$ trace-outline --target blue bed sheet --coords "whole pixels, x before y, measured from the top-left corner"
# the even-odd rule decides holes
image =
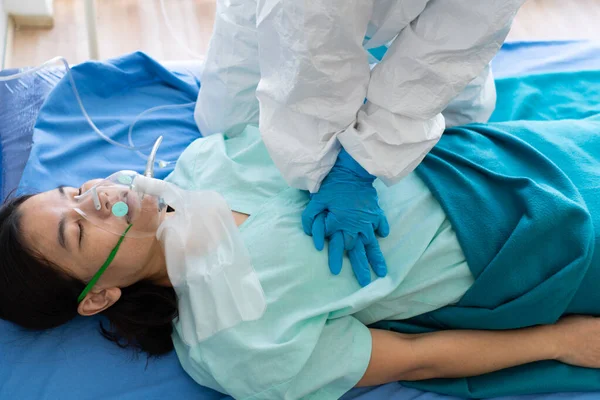
[[[220,399],[226,396],[198,386],[183,372],[174,354],[147,362],[145,358],[120,349],[102,338],[96,330],[99,319],[79,318],[66,326],[44,333],[27,332],[0,320],[0,398],[45,399],[79,399],[94,398],[137,399],[170,397],[180,399]],[[21,179],[20,192],[46,190],[61,184],[77,184],[86,179],[107,175],[117,169],[143,169],[144,162],[131,152],[105,143],[92,132],[82,119],[67,84],[62,83],[47,99],[36,123],[31,154],[29,150],[33,125],[21,124],[13,119],[4,120],[2,111],[10,93],[0,91],[0,129],[4,158],[2,170],[7,184],[7,152],[12,151],[11,157],[30,156]],[[191,74],[173,74],[141,53],[135,53],[107,64],[87,63],[75,68],[76,81],[93,120],[112,137],[125,143],[128,126],[140,112],[157,105],[186,103],[194,100],[200,82]],[[562,70],[600,69],[600,45],[575,42],[553,43],[521,43],[505,45],[494,61],[496,78]],[[135,128],[135,143],[147,142],[163,132],[165,137],[160,158],[171,159],[200,134],[193,122],[192,107],[171,112],[157,112]],[[452,397],[422,392],[393,383],[374,388],[353,389],[343,399],[373,400],[378,399],[411,400],[458,400]],[[552,400],[567,399],[588,400],[599,398],[600,394],[570,394],[506,398],[502,400]],[[12,182],[22,174],[16,164],[9,176]],[[85,81],[100,76],[103,83],[102,87]],[[161,178],[170,172],[170,167],[156,172]],[[19,128],[21,136],[13,134]],[[556,57],[559,52],[564,58]]]

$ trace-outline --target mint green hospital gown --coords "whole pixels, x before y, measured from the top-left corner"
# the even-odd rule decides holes
[[[272,162],[256,128],[248,127],[241,135],[229,139],[216,135],[196,140],[182,153],[175,171],[166,179],[188,190],[215,190],[223,195],[233,210],[251,215],[239,228],[268,301],[265,314],[257,321],[243,322],[194,345],[185,344],[178,333],[179,327],[175,320],[173,339],[177,354],[185,371],[200,384],[241,399],[337,399],[357,384],[367,368],[371,353],[371,335],[366,325],[385,319],[405,319],[457,302],[472,284],[473,279],[455,234],[442,209],[423,182],[413,173],[389,189],[377,181],[380,204],[389,219],[391,234],[379,242],[388,266],[388,276],[378,279],[372,273],[372,283],[361,289],[354,276],[349,262],[346,258],[341,272],[337,277],[329,272],[327,248],[320,252],[315,249],[311,239],[302,230],[300,216],[308,201],[308,193],[288,187]]]

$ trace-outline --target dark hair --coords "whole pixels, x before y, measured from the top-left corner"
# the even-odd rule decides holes
[[[20,229],[21,215],[18,207],[32,196],[28,195],[8,200],[0,209],[0,318],[13,322],[25,328],[33,330],[43,330],[59,326],[66,323],[77,316],[77,298],[86,285],[48,262],[42,255],[36,254],[24,244]],[[101,313],[110,322],[107,328],[100,322],[100,329],[103,336],[124,348],[131,347],[145,352],[152,356],[162,355],[174,349],[171,338],[172,328],[172,320],[177,317],[177,306],[174,288],[159,286],[146,281],[142,281],[122,289],[122,297],[112,306]]]

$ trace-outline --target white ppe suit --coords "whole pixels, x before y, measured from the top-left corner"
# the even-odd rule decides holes
[[[495,106],[495,88],[489,64],[508,34],[514,16],[524,0],[218,0],[214,31],[208,52],[195,114],[197,124],[203,134],[222,133],[235,136],[249,123],[259,124],[263,139],[275,164],[291,186],[316,192],[336,160],[340,145],[369,172],[389,184],[395,183],[415,168],[438,141],[445,127],[472,122],[486,122]],[[389,49],[380,63],[371,68],[367,50],[389,44]]]

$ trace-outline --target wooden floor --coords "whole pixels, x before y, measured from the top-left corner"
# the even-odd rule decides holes
[[[101,59],[119,56],[129,52],[140,50],[161,61],[193,59],[177,43],[168,30],[162,15],[159,0],[96,0],[96,6],[99,53]],[[65,57],[72,65],[89,59],[83,0],[54,0],[55,23],[53,29],[16,28],[11,51],[6,60],[7,67],[15,67],[36,65],[58,55]],[[165,0],[167,15],[178,36],[194,53],[205,54],[211,34],[215,10],[215,0]]]
[[[104,59],[120,55],[140,49],[160,61],[192,58],[173,39],[166,26],[161,13],[159,0],[96,0],[100,58]],[[83,4],[82,0],[54,0],[55,26],[50,30],[23,28],[16,27],[13,37],[12,50],[7,58],[6,67],[13,67],[37,65],[57,55],[62,55],[71,63],[79,63],[89,58]],[[600,39],[600,0],[528,0],[519,12],[507,40]],[[168,17],[177,34],[194,53],[205,54],[211,33],[215,9],[215,0],[165,0]]]

